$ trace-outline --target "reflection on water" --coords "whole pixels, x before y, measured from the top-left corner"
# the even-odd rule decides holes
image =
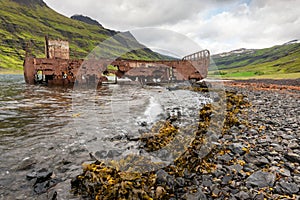
[[[95,153],[112,149],[125,153],[129,149],[136,148],[136,144],[115,142],[110,139],[125,135],[133,137],[138,137],[140,133],[147,130],[156,120],[168,118],[175,113],[185,116],[187,120],[181,124],[182,126],[195,120],[201,104],[208,100],[196,93],[184,91],[169,91],[162,87],[143,87],[128,85],[110,85],[104,86],[98,90],[74,90],[70,88],[51,88],[40,86],[26,85],[21,75],[0,75],[0,195],[0,199],[44,199],[46,196],[36,196],[31,189],[34,182],[26,180],[26,174],[35,170],[46,168],[54,171],[55,176],[61,178],[62,182],[55,187],[60,199],[77,199],[69,194],[70,184],[70,179],[81,172],[81,164],[89,160],[89,152]]]

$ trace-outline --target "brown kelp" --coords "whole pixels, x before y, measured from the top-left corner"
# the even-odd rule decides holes
[[[199,112],[199,120],[197,129],[193,129],[194,138],[179,156],[169,165],[153,171],[149,170],[146,172],[122,171],[115,167],[109,167],[101,161],[97,161],[91,164],[83,164],[83,173],[75,177],[72,181],[72,192],[77,195],[94,199],[168,199],[177,197],[175,193],[196,193],[197,189],[186,184],[183,177],[193,176],[198,173],[209,173],[215,169],[214,156],[227,150],[221,147],[215,148],[206,153],[201,156],[207,145],[211,142],[207,136],[215,131],[221,131],[222,134],[228,134],[231,126],[243,123],[247,122],[240,121],[238,115],[242,112],[244,108],[251,106],[244,95],[239,94],[232,92],[226,92],[226,111],[224,117],[217,117],[223,114],[219,104],[210,103],[204,106]],[[143,135],[140,139],[142,148],[150,152],[158,150],[168,145],[175,137],[178,133],[178,129],[169,121],[156,123],[151,130],[156,133]],[[188,131],[188,127],[180,131]],[[137,160],[135,162],[146,162]]]

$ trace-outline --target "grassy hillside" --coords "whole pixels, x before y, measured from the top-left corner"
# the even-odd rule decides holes
[[[44,38],[46,34],[52,39],[57,39],[68,40],[70,44],[70,51],[71,57],[83,58],[98,44],[102,41],[116,34],[117,32],[103,28],[102,26],[89,24],[76,20],[68,18],[58,13],[51,9],[41,0],[0,0],[0,70],[4,71],[21,70],[26,49],[29,49],[31,54],[37,57],[44,57]],[[144,46],[138,43],[130,33],[120,35],[112,44],[106,46],[105,51],[114,55],[118,55],[117,52],[128,47],[133,46],[142,48],[136,51],[131,52],[123,56],[123,57],[131,59],[141,59],[145,60],[154,59],[165,59],[165,57],[152,51]]]
[[[300,43],[292,43],[290,44],[278,45],[270,48],[254,50],[249,50],[242,53],[236,53],[220,54],[212,56],[212,58],[215,64],[211,64],[209,73],[212,77],[217,74],[219,74],[225,78],[300,78]]]

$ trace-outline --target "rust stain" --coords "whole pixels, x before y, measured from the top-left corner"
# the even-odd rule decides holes
[[[24,63],[24,75],[26,83],[31,84],[43,83],[49,85],[63,85],[86,84],[101,84],[108,81],[107,74],[112,74],[119,78],[126,77],[132,80],[137,80],[144,83],[155,81],[163,82],[189,80],[200,80],[206,77],[208,69],[210,57],[209,51],[205,50],[186,56],[182,60],[162,61],[150,61],[128,60],[91,59],[87,60],[79,59],[69,59],[69,44],[67,41],[55,40],[49,40],[46,36],[45,50],[46,58],[37,58],[26,56]],[[117,70],[112,70],[106,67],[110,65],[114,66]]]

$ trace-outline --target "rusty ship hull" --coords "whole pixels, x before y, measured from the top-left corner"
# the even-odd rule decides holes
[[[26,83],[31,84],[39,84],[39,83],[51,85],[71,86],[75,84],[96,84],[98,85],[108,80],[107,74],[113,75],[117,78],[128,78],[132,80],[137,80],[144,83],[156,81],[159,82],[193,80],[199,80],[206,78],[210,59],[210,55],[208,50],[203,50],[187,56],[180,60],[162,61],[151,61],[129,60],[115,59],[117,60],[103,59],[90,59],[86,60],[80,59],[69,59],[69,51],[68,42],[64,41],[50,40],[46,39],[45,52],[46,58],[35,58],[27,55],[24,61],[24,75]],[[114,70],[109,69],[108,66],[113,66]]]

